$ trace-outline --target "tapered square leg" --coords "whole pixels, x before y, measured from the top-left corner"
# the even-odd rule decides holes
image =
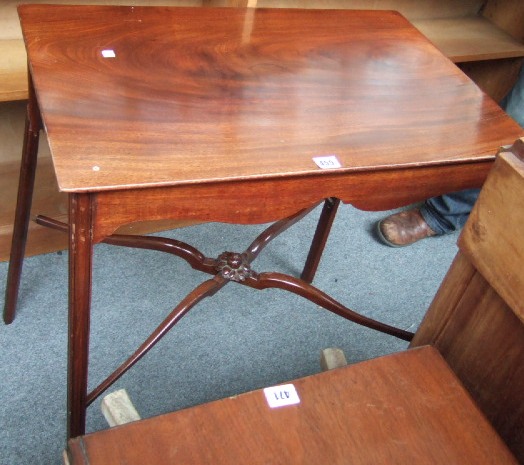
[[[313,239],[303,271],[300,278],[310,284],[313,280],[315,275],[333,223],[341,200],[334,198],[329,198],[325,200]]]
[[[5,297],[3,317],[6,324],[10,324],[14,320],[18,298],[19,288],[26,245],[35,178],[40,132],[42,128],[42,122],[32,83],[30,78],[29,87],[29,98],[27,109],[21,165],[12,239]]]
[[[92,239],[93,219],[92,198],[90,194],[71,194],[69,204],[69,218],[70,223],[69,234],[69,307],[68,340],[67,438],[75,437],[85,433],[85,427],[87,403],[87,388],[89,349],[90,315],[92,284],[92,267],[93,245]]]

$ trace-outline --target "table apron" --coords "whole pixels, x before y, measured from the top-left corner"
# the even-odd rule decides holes
[[[377,211],[401,207],[436,195],[468,188],[481,187],[495,158],[488,158],[478,162],[367,171],[322,173],[322,176],[311,176],[249,180],[111,191],[75,195],[93,195],[93,241],[97,244],[122,225],[143,221],[153,221],[163,219],[175,219],[203,222],[221,222],[241,224],[258,224],[277,220],[289,216],[326,198],[335,197],[362,210]]]

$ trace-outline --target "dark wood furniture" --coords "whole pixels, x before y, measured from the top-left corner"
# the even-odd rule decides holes
[[[300,399],[300,404],[269,408],[263,389],[149,419],[139,421],[70,440],[68,448],[69,465],[143,464],[147,463],[199,465],[210,464],[284,464],[288,465],[391,464],[447,465],[454,463],[477,465],[506,465],[518,463],[478,409],[460,383],[435,349],[426,347],[383,357],[292,381]]]
[[[69,233],[69,295],[68,436],[84,434],[86,406],[152,347],[159,338],[200,300],[212,295],[232,280],[259,289],[278,287],[297,293],[346,318],[408,340],[412,334],[360,316],[308,283],[312,278],[339,199],[362,209],[387,209],[449,191],[481,185],[492,164],[497,147],[515,140],[523,131],[402,16],[394,12],[311,10],[281,10],[125,7],[24,5],[19,10],[29,59],[30,97],[13,245],[11,254],[4,319],[9,323],[14,317],[28,222],[40,130],[45,127],[60,189],[69,195],[69,224],[42,217],[38,222]],[[102,384],[87,394],[88,352],[93,245],[101,242],[160,250],[185,258],[192,267],[214,276],[191,292],[132,356]],[[141,221],[165,219],[260,223],[282,219],[260,236],[243,254],[227,254],[212,260],[188,245],[170,240],[113,235],[118,226]],[[277,273],[256,273],[249,266],[265,244],[323,200],[328,198],[302,279]],[[320,156],[336,157],[341,168],[321,169],[312,159]]]
[[[397,10],[409,20],[451,60],[459,66],[483,90],[498,102],[513,85],[524,56],[524,2],[519,0],[261,0],[98,0],[60,0],[60,3],[80,4],[103,3],[110,4],[192,6],[212,5],[246,7],[283,7]],[[17,174],[20,168],[20,156],[28,92],[26,67],[27,59],[16,10],[19,0],[3,0],[0,4],[0,140],[0,190],[2,197],[0,204],[0,261],[8,261],[14,220],[17,191]],[[33,214],[44,214],[67,221],[67,194],[58,191],[47,141],[44,136],[40,142],[40,150],[33,199]],[[43,227],[35,222],[30,222],[26,254],[33,255],[67,248],[67,238],[62,234]],[[168,229],[180,226],[175,219],[122,226],[120,232],[137,234]],[[31,0],[31,3],[58,3],[47,0]]]
[[[437,347],[466,387],[460,385],[435,348],[422,347],[294,381],[302,403],[275,411],[267,407],[261,390],[74,439],[69,442],[68,457],[71,464],[134,463],[330,463],[420,463],[424,464],[473,463],[518,463],[514,458],[508,458],[505,446],[500,456],[500,442],[490,443],[496,435],[483,417],[478,416],[478,405],[507,443],[520,463],[524,463],[524,380],[522,364],[524,357],[524,276],[521,271],[524,254],[524,238],[519,232],[524,222],[521,201],[524,190],[524,142],[524,138],[500,153],[460,239],[460,250],[412,343],[413,348],[430,342]]]
[[[524,463],[524,276],[523,268],[524,258],[524,211],[522,207],[524,192],[524,138],[515,143],[512,149],[501,153],[481,192],[475,207],[459,239],[459,252],[452,265],[412,342],[411,347],[432,344],[438,349],[520,462]]]

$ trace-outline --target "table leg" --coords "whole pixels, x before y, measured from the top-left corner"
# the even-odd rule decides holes
[[[224,252],[216,260],[206,257],[196,249],[182,242],[161,237],[113,235],[106,238],[103,242],[115,245],[148,249],[170,253],[186,260],[193,268],[216,276],[197,287],[177,306],[133,355],[91,392],[87,393],[90,312],[93,245],[92,241],[93,207],[93,197],[89,194],[70,194],[70,225],[41,216],[36,220],[39,224],[70,233],[70,279],[68,375],[68,439],[85,433],[86,410],[89,404],[109,387],[144,355],[191,309],[204,298],[212,296],[230,280],[258,289],[279,288],[299,295],[336,314],[356,323],[408,341],[413,337],[412,333],[385,324],[356,313],[301,279],[279,273],[255,273],[250,266],[267,244],[314,209],[316,205],[274,223],[259,235],[243,253]],[[336,199],[326,199],[306,265],[305,272],[310,272],[311,280],[317,267],[340,201]]]
[[[317,269],[334,220],[341,200],[334,198],[329,198],[325,200],[313,239],[303,271],[301,275],[301,279],[308,283],[312,283]]]
[[[93,253],[92,230],[93,211],[91,194],[70,194],[69,209],[70,232],[69,237],[69,318],[68,341],[68,378],[67,417],[67,439],[84,434],[86,417],[90,319],[91,292],[92,286],[92,259]]]
[[[18,296],[29,223],[35,177],[40,133],[42,126],[41,118],[32,83],[30,78],[29,83],[29,98],[27,109],[21,165],[14,224],[6,289],[3,318],[5,323],[9,324],[14,320]]]

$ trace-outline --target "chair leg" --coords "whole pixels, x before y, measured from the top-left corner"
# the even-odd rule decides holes
[[[19,288],[28,230],[37,162],[39,138],[42,125],[38,106],[30,84],[30,98],[27,108],[27,112],[21,165],[15,217],[6,288],[3,318],[5,323],[9,324],[14,320],[18,298]]]
[[[312,282],[316,272],[324,249],[340,202],[340,200],[335,198],[329,198],[324,201],[324,206],[321,213],[313,239],[303,271],[301,275],[301,279],[308,283]]]

